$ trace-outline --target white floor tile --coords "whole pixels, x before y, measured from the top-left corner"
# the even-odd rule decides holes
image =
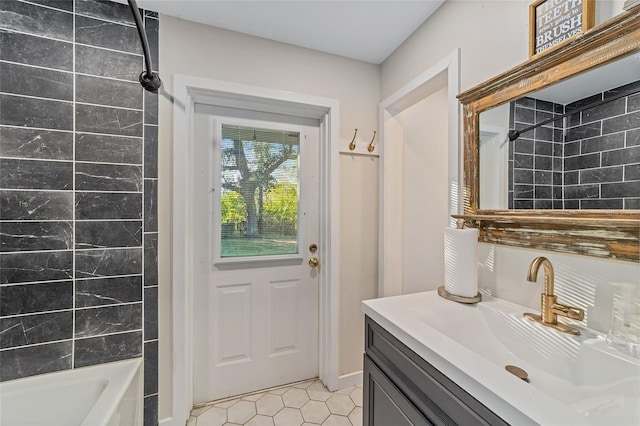
[[[362,404],[363,392],[361,387],[356,387],[349,395],[352,400],[356,406],[361,407],[362,407]]]
[[[330,413],[325,403],[320,401],[312,401],[307,402],[300,410],[305,421],[315,423],[322,423],[330,414]]]
[[[347,417],[333,414],[331,414],[322,424],[322,426],[351,426],[351,423]]]
[[[231,399],[233,400],[224,401],[219,403],[215,403],[214,405],[215,407],[224,408],[228,408],[235,404],[238,400],[236,399]]]
[[[278,395],[266,394],[256,401],[256,405],[257,413],[261,415],[273,416],[284,407],[283,401],[282,397]]]
[[[362,426],[362,416],[363,414],[362,407],[356,407],[349,415],[348,417],[353,426]]]
[[[293,387],[296,388],[305,389],[309,387],[311,385],[316,382],[316,380],[312,380],[312,381],[303,382],[294,384]]]
[[[306,389],[310,399],[318,401],[325,401],[333,394],[328,391],[326,387],[320,382],[315,382],[310,386]]]
[[[345,388],[332,393],[318,379],[312,380],[248,395],[243,395],[233,399],[213,403],[193,410],[186,426],[338,426],[362,426],[362,386],[358,385]]]
[[[244,396],[241,397],[242,400],[251,401],[255,402],[256,401],[261,398],[264,394],[265,393],[258,393],[256,394],[252,394]]]
[[[346,416],[355,408],[355,404],[349,396],[350,395],[345,395],[334,393],[327,399],[326,404],[332,414]]]
[[[340,389],[334,392],[334,393],[343,394],[347,394],[347,395],[351,393],[355,388],[355,386],[351,386],[349,387]]]
[[[257,415],[251,419],[244,425],[248,426],[274,426],[274,424],[273,417],[269,416],[259,415]]]
[[[297,408],[301,408],[308,400],[309,402],[309,397],[306,390],[302,389],[295,388],[291,388],[285,392],[282,396],[284,403],[286,407]]]
[[[203,413],[208,410],[213,406],[209,405],[205,405],[207,406],[203,406],[193,409],[191,413],[191,416],[197,417],[201,415]]]
[[[300,411],[301,410],[286,407],[281,410],[274,416],[274,420],[275,426],[300,426],[304,420]]]
[[[255,406],[255,403],[250,401],[241,400],[232,406],[227,410],[228,414],[228,421],[235,423],[244,424],[257,414]]]
[[[221,426],[227,422],[227,410],[221,408],[213,407],[197,417],[197,425],[202,426]]]

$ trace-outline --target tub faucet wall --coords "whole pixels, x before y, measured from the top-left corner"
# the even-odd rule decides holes
[[[137,82],[144,60],[134,21],[126,5],[98,0],[22,1],[0,1],[0,380],[10,380],[49,372],[144,356],[145,424],[157,424],[157,217],[156,206],[157,170],[157,95],[144,91]],[[159,21],[156,13],[144,10],[145,26],[157,70]]]

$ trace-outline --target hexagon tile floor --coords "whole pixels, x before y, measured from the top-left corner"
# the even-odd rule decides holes
[[[199,407],[193,410],[186,426],[234,426],[238,425],[257,426],[297,426],[312,425],[335,426],[362,426],[362,386],[358,385],[332,392],[328,391],[319,379],[307,381],[220,401],[215,401],[208,405]]]

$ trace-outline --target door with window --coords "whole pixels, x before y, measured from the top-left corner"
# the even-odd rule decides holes
[[[200,235],[192,250],[195,265],[194,308],[194,403],[200,403],[318,376],[318,302],[320,261],[317,257],[318,219],[319,127],[306,124],[290,124],[283,120],[270,121],[214,115],[205,108],[196,107],[195,122],[194,181],[196,208],[193,226]]]

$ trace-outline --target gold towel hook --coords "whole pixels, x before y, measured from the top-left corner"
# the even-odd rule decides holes
[[[356,136],[358,129],[356,128],[354,132],[353,138],[350,144],[349,143],[349,148],[352,152],[356,147],[355,141],[356,137]]]
[[[373,145],[376,135],[377,131],[374,131],[373,136],[370,143],[367,148],[368,152],[373,152],[375,148]]]

